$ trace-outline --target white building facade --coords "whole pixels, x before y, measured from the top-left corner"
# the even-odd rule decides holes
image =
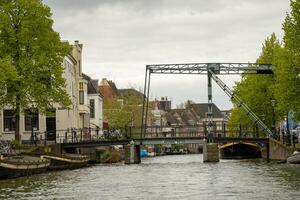
[[[100,136],[101,136],[103,123],[102,120],[103,113],[102,104],[102,97],[98,90],[93,91],[89,93],[90,84],[96,84],[99,82],[83,74],[82,71],[81,61],[82,57],[82,45],[77,41],[75,41],[72,52],[64,58],[63,63],[64,71],[63,76],[66,80],[66,89],[71,101],[71,105],[67,108],[57,103],[53,104],[53,109],[48,111],[47,114],[40,114],[37,109],[26,111],[20,115],[20,133],[22,141],[28,141],[44,139],[51,141],[61,142],[74,139],[86,140]],[[15,140],[15,121],[12,108],[4,107],[4,109],[0,110],[0,140]]]

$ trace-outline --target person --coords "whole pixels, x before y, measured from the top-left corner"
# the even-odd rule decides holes
[[[74,139],[77,143],[78,141],[77,137],[77,133],[74,127],[73,132]]]

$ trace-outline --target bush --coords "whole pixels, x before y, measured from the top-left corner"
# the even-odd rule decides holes
[[[14,149],[21,149],[23,146],[21,142],[16,140],[12,140],[10,143],[11,148]]]
[[[111,157],[111,152],[108,150],[107,150],[103,152],[100,157],[100,162],[102,163],[106,163],[110,161]]]

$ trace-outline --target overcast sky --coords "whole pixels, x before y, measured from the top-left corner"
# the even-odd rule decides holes
[[[43,0],[50,7],[53,13],[54,29],[60,33],[63,40],[69,40],[72,44],[74,40],[79,40],[83,45],[83,71],[93,78],[100,80],[105,77],[114,81],[118,88],[134,87],[138,89],[143,89],[145,69],[145,64],[175,63],[198,62],[254,62],[260,53],[263,41],[274,31],[279,38],[282,38],[281,25],[289,9],[289,0],[284,0]],[[151,89],[151,98],[159,98],[166,95],[173,100],[173,104],[178,104],[189,99],[199,102],[207,102],[207,88],[206,77],[202,75],[188,75],[184,76],[170,75],[153,75]],[[213,102],[222,109],[228,109],[232,106],[227,96],[214,83],[213,96]],[[239,76],[222,76],[227,85],[233,86],[234,82],[239,80]]]

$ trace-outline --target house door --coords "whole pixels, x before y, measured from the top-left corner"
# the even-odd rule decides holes
[[[48,140],[55,141],[56,139],[56,117],[55,110],[52,111],[47,113],[46,122],[46,131],[47,131],[46,135],[46,139]]]

